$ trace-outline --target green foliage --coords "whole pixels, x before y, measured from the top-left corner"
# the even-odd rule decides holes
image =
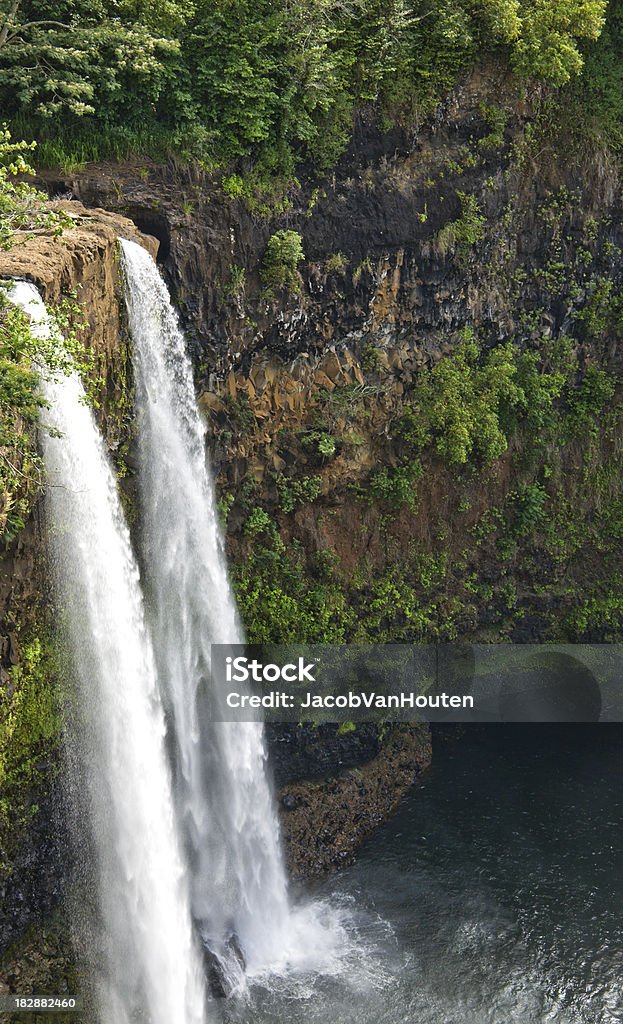
[[[272,524],[272,520],[270,516],[265,510],[260,507],[255,507],[250,513],[245,522],[244,527],[244,533],[251,537],[270,530]]]
[[[350,261],[344,253],[340,252],[336,252],[327,258],[325,262],[325,269],[327,273],[334,273],[341,274],[345,273]]]
[[[517,406],[511,407],[507,406],[502,412],[502,421],[506,432],[510,434],[517,422],[517,414],[527,424],[532,439],[536,443],[543,439],[545,429],[553,425],[557,415],[557,401],[564,392],[565,387],[574,379],[577,368],[577,361],[573,352],[573,342],[565,336],[561,336],[542,356],[533,351],[513,351],[512,355],[517,371],[515,380],[524,398]]]
[[[348,628],[355,618],[342,589],[333,582],[312,576],[306,567],[300,547],[296,542],[286,546],[274,529],[267,534],[263,534],[260,541],[252,547],[243,564],[235,567],[233,573],[233,584],[242,619],[250,642],[258,643],[311,642],[340,643],[345,641]]]
[[[488,130],[488,134],[478,141],[479,148],[486,150],[498,148],[504,144],[504,134],[508,120],[508,115],[507,111],[500,107],[482,102],[480,105],[480,111],[487,124]]]
[[[581,43],[599,36],[606,0],[405,0],[356,0],[334,4],[326,0],[197,0],[189,5],[176,0],[156,0],[148,5],[129,0],[5,0],[0,6],[0,105],[8,118],[19,119],[28,136],[42,139],[44,158],[65,166],[133,151],[158,155],[169,150],[197,156],[207,167],[250,158],[263,177],[292,179],[297,164],[305,160],[321,170],[333,166],[348,144],[356,107],[374,106],[381,127],[400,121],[419,122],[434,111],[442,97],[479,53],[505,50],[519,74],[537,76],[561,85],[582,68]],[[499,129],[493,125],[489,140],[499,139]]]
[[[590,286],[591,290],[584,308],[578,313],[577,318],[582,324],[590,341],[598,341],[608,332],[612,332],[620,336],[623,328],[623,298],[615,289],[614,283],[610,278],[597,276],[591,279]]]
[[[503,454],[508,446],[508,440],[503,428],[502,418],[511,410],[526,408],[526,396],[517,379],[518,371],[516,355],[512,345],[508,344],[494,349],[481,360],[477,346],[472,340],[465,340],[448,356],[441,359],[419,382],[414,393],[414,412],[420,414],[416,432],[420,443],[431,439],[440,456],[451,465],[460,465],[472,460],[479,462],[489,462]]]
[[[568,398],[568,413],[567,422],[570,432],[577,437],[584,437],[588,434],[598,435],[601,416],[604,409],[614,396],[615,390],[615,380],[604,370],[595,366],[588,366],[583,379],[577,387],[569,391]]]
[[[25,232],[29,235],[41,231],[58,236],[68,222],[66,218],[50,211],[45,206],[47,196],[23,181],[21,175],[35,173],[27,160],[26,155],[35,149],[35,144],[12,140],[11,132],[4,126],[0,126],[0,249],[8,249],[15,245],[18,240],[17,232]]]
[[[486,221],[476,197],[460,191],[456,193],[461,204],[461,216],[457,219],[446,224],[438,233],[435,240],[437,248],[441,255],[445,255],[450,252],[457,252],[461,258],[465,258],[471,248],[484,237]]]
[[[510,529],[513,539],[518,539],[528,536],[543,519],[548,496],[543,486],[537,482],[523,486],[509,494],[507,502],[510,518]]]
[[[379,577],[373,579],[359,609],[359,619],[354,639],[360,641],[372,639],[377,643],[432,640],[440,638],[436,603],[422,600],[414,581],[406,569],[394,565]]]
[[[299,288],[298,264],[305,259],[301,236],[297,231],[284,229],[278,231],[269,238],[262,263],[261,272],[262,281],[270,288],[283,288],[296,292]]]
[[[579,41],[585,39],[596,40],[603,28],[608,0],[532,0],[520,14],[520,24],[513,49],[513,64],[520,74],[548,80],[559,86],[563,85],[580,72],[584,63]],[[515,0],[514,5],[518,11],[519,6]]]
[[[67,318],[79,310],[69,302],[50,314],[55,327],[47,338],[35,335],[26,316],[10,302],[10,284],[0,284],[0,541],[10,542],[23,527],[34,498],[39,494],[41,486],[41,462],[35,444],[35,429],[46,406],[41,389],[41,381],[78,370],[86,376],[92,373],[93,361],[83,348],[77,332],[69,328]],[[87,393],[92,394],[92,386],[87,382]]]
[[[36,342],[30,331],[26,317],[8,302],[4,291],[0,289],[0,523],[0,536],[5,543],[10,542],[24,525],[32,498],[38,491],[40,484],[40,460],[36,451],[32,428],[37,421],[41,409],[45,404],[39,388],[39,377],[32,368],[31,354],[36,348]]]
[[[165,114],[169,103],[172,112],[184,92],[182,82],[178,82],[180,46],[176,34],[181,32],[185,18],[184,5],[162,0],[145,5],[109,0],[61,0],[53,5],[46,0],[17,3],[5,0],[0,33],[0,95],[9,114],[27,113],[38,128],[54,120],[58,126],[73,124],[90,115],[102,123],[139,125],[145,121],[153,121],[155,111]]]
[[[222,289],[224,296],[228,299],[234,302],[242,302],[244,296],[246,285],[246,275],[245,268],[235,264],[230,265],[230,278],[228,282]]]
[[[381,356],[378,347],[372,342],[368,340],[362,345],[361,358],[361,366],[365,373],[373,373],[379,370],[381,363]]]
[[[288,162],[287,167],[276,166],[269,161],[263,163],[259,162],[243,176],[236,173],[223,176],[221,183],[224,192],[232,198],[242,200],[249,211],[255,215],[266,218],[282,214],[291,208],[290,190],[299,187],[297,179],[293,177],[291,162]]]
[[[56,327],[48,337],[38,337],[32,331],[27,317],[10,302],[10,283],[0,281],[0,541],[10,542],[23,527],[33,499],[40,490],[40,461],[35,445],[34,430],[45,403],[41,390],[41,380],[62,373],[71,373],[75,368],[92,369],[74,330],[69,329],[69,319],[80,311],[69,302],[56,311]],[[34,146],[13,141],[8,130],[3,127],[0,131],[0,249],[10,249],[24,238],[40,231],[58,238],[69,221],[67,217],[48,211],[45,205],[46,197],[18,177],[33,171],[23,156]]]
[[[235,502],[235,496],[231,494],[225,494],[220,497],[217,502],[217,512],[222,530],[226,530],[230,512]]]
[[[524,422],[537,440],[546,426],[551,425],[555,417],[556,402],[575,374],[575,363],[570,354],[568,339],[562,339],[553,346],[548,354],[548,370],[543,367],[541,357],[535,352],[523,352],[511,343],[500,345],[485,353],[480,352],[472,333],[468,331],[450,354],[421,375],[412,393],[412,403],[394,425],[394,437],[401,450],[412,456],[422,453],[430,443],[448,465],[485,464],[498,458],[507,450],[510,436]]]
[[[330,459],[335,455],[337,448],[337,442],[334,436],[324,431],[313,430],[304,435],[301,441],[303,447],[313,449],[325,459]]]
[[[318,452],[325,458],[330,458],[335,454],[336,448],[336,441],[331,435],[323,434],[318,440]]]
[[[585,57],[586,64],[584,73],[567,93],[562,111],[567,116],[564,120],[566,130],[585,144],[587,139],[593,138],[620,153],[623,149],[623,71],[621,63],[621,55],[623,44],[623,8],[619,2],[612,2],[609,7],[606,25],[598,41],[587,46]]]
[[[281,510],[287,514],[292,512],[299,505],[312,502],[321,494],[321,478],[317,476],[304,477],[299,479],[287,478],[280,474],[277,479],[276,486]]]
[[[386,502],[395,509],[399,509],[405,506],[414,510],[416,503],[417,495],[416,484],[422,476],[423,470],[420,462],[414,461],[407,464],[396,467],[392,469],[384,467],[374,472],[370,477],[368,486],[369,490],[369,496]]]
[[[621,643],[623,638],[623,599],[620,592],[621,579],[619,577],[617,589],[585,599],[569,614],[566,625],[570,629],[572,638],[575,642],[610,643]]]
[[[30,791],[38,781],[39,763],[56,745],[60,736],[59,702],[55,660],[49,642],[34,636],[23,645],[20,662],[10,670],[10,681],[0,706],[0,827],[3,832],[11,822],[14,826],[29,812],[37,810],[35,805],[28,806],[31,796]]]
[[[224,400],[228,407],[230,416],[236,427],[244,434],[252,433],[256,426],[256,420],[250,405],[247,394],[243,391],[240,391],[235,399],[228,395],[224,396]]]

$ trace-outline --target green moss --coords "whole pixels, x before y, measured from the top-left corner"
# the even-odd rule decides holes
[[[19,663],[10,669],[8,685],[4,692],[0,714],[0,831],[4,836],[9,827],[13,828],[38,810],[32,798],[41,779],[41,761],[49,756],[59,743],[61,726],[57,660],[51,641],[47,638],[33,635],[24,642]]]

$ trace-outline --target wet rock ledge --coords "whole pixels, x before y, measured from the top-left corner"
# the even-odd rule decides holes
[[[431,739],[428,725],[395,728],[373,760],[358,767],[349,769],[336,777],[288,784],[279,791],[279,804],[285,857],[290,877],[294,879],[310,878],[344,866],[353,860],[357,849],[366,838],[393,813],[409,789],[431,762]]]

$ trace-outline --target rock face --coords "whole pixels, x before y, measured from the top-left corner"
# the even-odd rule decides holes
[[[280,791],[281,824],[286,861],[291,877],[300,879],[316,876],[344,866],[353,860],[356,851],[366,837],[389,817],[415,781],[430,764],[432,754],[430,732],[425,726],[395,730],[371,761],[323,780],[290,784]]]
[[[406,405],[418,411],[414,392],[423,373],[449,357],[472,333],[484,353],[503,340],[548,362],[557,343],[567,340],[580,383],[589,368],[602,365],[614,380],[621,369],[620,333],[613,304],[623,283],[623,212],[615,164],[599,151],[570,152],[563,133],[541,119],[541,93],[521,94],[500,69],[489,65],[469,75],[430,124],[386,138],[364,124],[336,172],[320,183],[307,183],[272,202],[261,199],[250,209],[196,169],[182,174],[173,168],[92,167],[47,184],[51,191],[67,190],[83,201],[123,213],[161,240],[159,257],[192,344],[201,405],[209,421],[217,483],[229,510],[228,547],[235,574],[257,564],[256,554],[269,535],[250,518],[258,507],[268,514],[286,550],[274,557],[298,563],[309,586],[330,581],[348,607],[370,611],[374,579],[405,580],[422,614],[407,599],[397,633],[389,631],[384,614],[363,616],[362,640],[475,637],[494,640],[605,639],[611,632],[607,622],[576,626],[578,602],[616,593],[612,562],[596,580],[604,501],[614,522],[611,490],[599,494],[585,482],[598,465],[606,477],[617,472],[615,435],[593,424],[590,456],[578,435],[552,436],[548,454],[537,448],[542,438],[510,429],[508,449],[490,463],[452,466],[430,447],[401,479],[410,452],[399,425]],[[275,230],[298,230],[306,258],[298,267],[298,290],[266,290],[260,275],[267,242]],[[528,559],[520,504],[545,491],[550,535],[534,530]],[[352,623],[336,632],[350,639],[358,632]],[[273,622],[258,624],[272,639]]]
[[[334,724],[323,724],[313,725],[302,723],[296,726],[268,724],[267,737],[270,754],[271,770],[276,786],[281,787],[298,780],[316,780],[338,775],[351,768],[372,760],[380,751],[382,744],[381,732],[378,725],[362,723],[355,729],[346,732]]]
[[[131,220],[102,209],[88,209],[77,201],[57,201],[50,204],[51,210],[61,211],[71,219],[73,226],[66,228],[58,239],[52,233],[18,236],[14,247],[0,255],[0,278],[16,277],[31,281],[40,289],[45,301],[54,304],[64,297],[76,293],[76,300],[84,305],[91,326],[90,345],[97,351],[113,351],[119,336],[118,304],[117,241],[121,236],[141,243],[155,258],[159,248],[158,240],[139,231]]]

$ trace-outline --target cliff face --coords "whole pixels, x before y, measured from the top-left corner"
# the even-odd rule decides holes
[[[50,186],[126,214],[161,240],[160,256],[194,349],[202,405],[210,422],[213,451],[239,599],[255,639],[441,639],[459,636],[517,640],[609,638],[623,621],[623,610],[611,606],[617,588],[619,512],[614,495],[620,477],[618,392],[623,219],[616,168],[595,143],[572,148],[560,124],[549,123],[544,95],[523,96],[497,68],[483,68],[466,79],[428,128],[385,137],[360,124],[351,150],[333,177],[293,191],[286,200],[258,201],[252,209],[200,175],[153,167],[89,168]],[[284,230],[299,232],[305,257],[287,287],[266,287],[265,252],[271,235]],[[500,347],[509,341],[514,349],[504,370]],[[472,341],[481,354],[473,366],[465,345]],[[529,381],[529,360],[540,368]]]

